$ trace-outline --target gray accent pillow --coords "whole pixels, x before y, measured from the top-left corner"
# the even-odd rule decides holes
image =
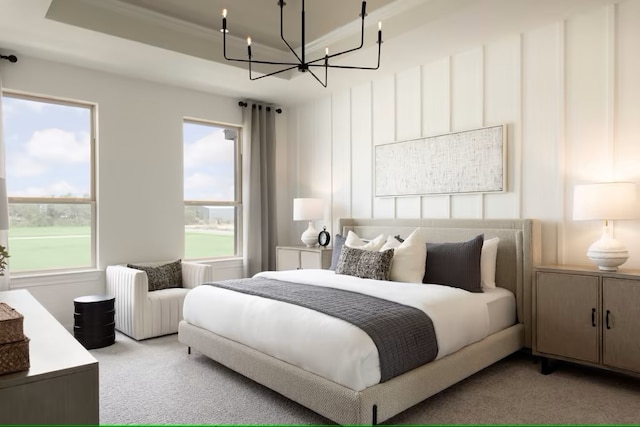
[[[474,292],[479,293],[483,292],[481,285],[481,275],[480,260],[484,238],[483,233],[475,238],[465,242],[451,243],[427,243],[427,251],[425,273],[422,283],[439,284],[464,289],[470,292]]]
[[[342,248],[335,273],[370,279],[383,280],[389,280],[391,267],[391,262],[393,258],[394,249],[389,249],[381,252],[358,249],[349,247],[345,245]]]
[[[335,271],[337,267],[341,251],[344,244],[346,240],[346,237],[336,233],[333,244],[331,268],[329,269]]]
[[[183,287],[182,281],[181,260],[177,260],[177,261],[159,266],[156,267],[142,266],[127,264],[127,267],[144,271],[147,273],[148,281],[148,290],[152,291],[170,288],[179,288]]]

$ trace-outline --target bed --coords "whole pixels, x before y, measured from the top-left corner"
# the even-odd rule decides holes
[[[536,221],[528,219],[494,220],[408,219],[400,220],[344,218],[339,221],[339,228],[344,236],[350,231],[365,239],[373,239],[377,236],[407,236],[417,229],[431,242],[463,242],[482,234],[485,240],[499,237],[495,267],[495,291],[463,297],[469,299],[484,298],[488,320],[474,323],[487,323],[478,336],[471,332],[467,342],[447,341],[439,335],[438,355],[433,361],[416,367],[382,382],[366,366],[378,363],[378,359],[371,360],[371,351],[365,349],[354,365],[345,364],[339,373],[326,372],[320,361],[298,360],[299,354],[289,355],[283,350],[271,347],[276,339],[266,339],[256,344],[226,331],[229,324],[247,322],[251,331],[258,324],[251,317],[263,308],[256,309],[255,302],[234,306],[231,301],[224,301],[219,310],[212,310],[205,294],[219,295],[226,292],[233,299],[244,299],[229,290],[209,290],[210,286],[203,285],[198,296],[185,301],[185,319],[179,324],[179,341],[255,381],[268,387],[339,424],[376,424],[384,421],[520,349],[531,345],[531,290],[532,268],[539,260],[539,227]],[[296,338],[294,329],[285,334],[290,347],[307,347],[319,340],[323,345],[309,351],[322,355],[323,350],[334,356],[330,364],[338,366],[354,350],[346,344],[345,356],[340,354],[340,343],[335,349],[325,348],[322,337],[304,341],[302,345],[290,345]],[[264,272],[261,277],[282,280],[303,281],[304,272]],[[447,316],[437,315],[437,309],[432,311],[434,327],[439,331],[447,322]],[[318,270],[311,281],[330,282],[333,272]],[[352,328],[342,338],[347,343],[359,342],[360,337]],[[225,312],[216,320],[208,320],[212,311],[222,311],[224,307],[237,307],[230,312]],[[400,283],[396,285],[412,289],[419,285]],[[503,313],[511,303],[512,318]],[[445,290],[444,300],[456,291]],[[349,287],[351,278],[340,277]],[[239,317],[233,312],[245,312],[246,317]],[[299,327],[300,337],[304,337],[305,328]],[[502,310],[492,310],[491,306],[503,306]],[[426,292],[427,285],[414,292]],[[280,308],[271,317],[277,318]],[[307,310],[298,306],[296,310]]]

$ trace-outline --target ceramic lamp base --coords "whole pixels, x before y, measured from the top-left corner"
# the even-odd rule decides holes
[[[301,236],[301,241],[308,247],[314,247],[318,245],[318,236],[319,232],[315,228],[310,220],[308,227]]]
[[[603,228],[603,232],[601,238],[590,246],[587,252],[587,257],[598,266],[599,269],[605,271],[616,271],[619,266],[626,262],[629,257],[629,254],[625,246],[620,242],[612,237],[609,228],[606,224]]]

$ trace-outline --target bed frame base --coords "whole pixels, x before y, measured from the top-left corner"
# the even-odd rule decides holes
[[[382,422],[519,350],[524,346],[524,328],[522,324],[517,324],[447,356],[408,372],[383,383],[377,384],[361,391],[353,390],[231,340],[190,324],[183,320],[179,326],[179,341],[231,369],[267,387],[339,424],[375,424]]]

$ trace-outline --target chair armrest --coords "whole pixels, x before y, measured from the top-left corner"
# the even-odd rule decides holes
[[[182,261],[182,270],[183,288],[193,288],[204,283],[212,281],[212,273],[213,271],[211,266],[206,264],[191,262],[186,262]]]
[[[121,265],[106,266],[106,284],[107,292],[116,297],[120,296],[135,301],[141,298],[146,299],[148,291],[148,280],[146,272]]]

